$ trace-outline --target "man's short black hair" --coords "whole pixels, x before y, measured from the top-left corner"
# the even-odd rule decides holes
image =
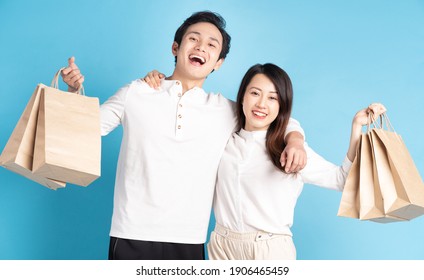
[[[222,49],[220,54],[219,59],[223,58],[225,59],[230,49],[231,36],[225,30],[226,26],[226,22],[222,16],[216,13],[209,11],[201,11],[193,14],[183,22],[183,23],[177,30],[174,37],[174,41],[180,46],[183,37],[189,27],[194,24],[202,22],[207,22],[212,24],[216,26],[220,32],[223,38]]]

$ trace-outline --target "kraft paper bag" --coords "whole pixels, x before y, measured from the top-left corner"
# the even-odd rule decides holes
[[[6,145],[0,157],[0,165],[35,182],[54,190],[65,187],[66,183],[45,178],[32,173],[33,156],[38,114],[38,110],[40,98],[40,94],[45,85],[39,84],[36,88],[25,108]]]
[[[377,173],[373,144],[369,128],[367,132],[362,134],[359,140],[355,158],[346,180],[338,212],[338,216],[354,218],[381,223],[388,223],[402,221],[407,219],[400,218],[385,214],[383,200]]]
[[[361,140],[359,178],[359,188],[360,220],[366,220],[383,217],[385,216],[382,199],[381,192],[377,183],[376,185],[374,179],[373,156],[372,148],[368,132],[361,135]]]
[[[374,210],[372,216],[364,217],[361,219],[368,219],[375,222],[384,223],[396,222],[401,221],[405,221],[406,219],[393,216],[386,212],[384,205],[385,201],[383,198],[383,189],[387,194],[387,190],[392,190],[394,193],[394,186],[390,167],[388,164],[386,155],[373,133],[373,130],[369,130],[367,135],[371,156],[372,156],[371,161],[372,176],[373,192],[368,192],[368,197],[363,199],[369,203],[374,203]]]
[[[336,215],[343,217],[355,218],[359,219],[359,172],[360,152],[362,137],[358,143],[358,147],[357,149],[355,158],[353,162],[350,170],[346,179],[339,207],[338,214]]]
[[[34,158],[32,170],[34,174],[53,179],[63,181],[82,186],[87,186],[100,176],[101,139],[100,130],[100,111],[98,98],[88,97],[82,94],[81,90],[78,94],[61,91],[57,87],[57,82],[60,71],[55,75],[52,83],[52,87],[43,88],[40,95],[40,102],[34,152]]]
[[[385,205],[385,209],[386,213],[397,217],[409,220],[424,214],[424,184],[417,168],[407,148],[400,135],[395,132],[381,128],[377,128],[372,130],[374,138],[380,140],[381,148],[385,152],[391,172],[395,190],[390,190],[391,185],[380,185],[382,192]],[[385,117],[390,125],[387,116]]]

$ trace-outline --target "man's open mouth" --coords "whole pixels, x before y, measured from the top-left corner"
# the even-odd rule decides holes
[[[190,55],[189,57],[190,61],[196,64],[201,65],[202,65],[206,62],[205,58],[204,58],[200,56],[194,55]]]

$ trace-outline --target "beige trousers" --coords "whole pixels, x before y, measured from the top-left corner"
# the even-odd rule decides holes
[[[296,260],[296,250],[291,236],[289,235],[274,234],[262,231],[246,233],[241,233],[232,231],[218,224],[216,224],[215,228],[211,235],[209,243],[207,245],[209,260]]]

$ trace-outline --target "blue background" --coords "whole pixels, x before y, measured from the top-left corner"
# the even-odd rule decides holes
[[[73,55],[86,77],[85,88],[87,95],[96,96],[103,102],[120,87],[156,68],[170,75],[175,64],[171,49],[174,32],[184,19],[196,11],[207,9],[220,13],[227,21],[227,28],[233,39],[230,52],[221,69],[209,76],[205,84],[205,90],[224,93],[229,99],[234,99],[240,81],[247,68],[256,63],[272,62],[284,68],[292,78],[295,92],[294,115],[301,123],[306,132],[308,143],[318,152],[332,162],[339,163],[343,160],[348,144],[351,120],[355,112],[373,102],[385,103],[393,126],[403,137],[421,174],[424,174],[423,122],[424,116],[424,1],[367,0],[345,1],[223,1],[124,1],[120,0],[96,1],[92,0],[52,1],[0,0],[0,80],[1,90],[0,113],[0,147],[4,147],[30,96],[38,83],[49,84],[55,72],[67,63],[67,58]],[[4,169],[0,168],[0,259],[107,259],[115,171],[122,131],[120,127],[102,140],[102,177],[86,188],[70,185],[58,191],[52,191]],[[299,259],[424,259],[424,218],[420,217],[411,221],[384,225],[336,216],[341,197],[341,193],[306,185],[296,208],[293,231]]]

